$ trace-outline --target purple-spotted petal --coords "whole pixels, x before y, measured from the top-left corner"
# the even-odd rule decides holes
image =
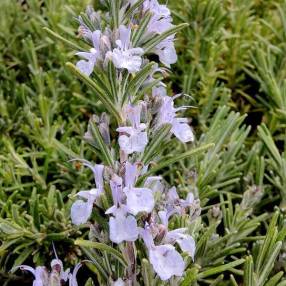
[[[126,215],[123,211],[119,210],[115,215],[115,217],[111,217],[109,221],[110,239],[113,242],[118,244],[124,241],[133,241],[137,240],[138,236],[138,232],[137,223],[136,219],[132,216],[130,215],[126,216]]]
[[[124,135],[119,136],[118,142],[119,142],[120,149],[126,153],[127,154],[131,154],[135,152],[143,152],[145,148],[148,143],[147,132],[136,129],[132,129],[132,135],[128,136]]]
[[[112,53],[112,60],[116,68],[121,69],[127,69],[130,73],[134,73],[139,71],[141,67],[142,63],[142,60],[141,55],[143,54],[143,50],[142,49],[132,50],[126,50],[114,49]]]
[[[174,246],[167,244],[166,245],[154,246],[156,247],[150,249],[149,251],[149,255],[150,261],[156,273],[157,273],[161,280],[165,281],[169,279],[173,276],[182,276],[185,268],[185,264],[180,254],[175,250]]]
[[[194,141],[194,135],[190,126],[186,123],[182,123],[177,119],[175,120],[174,121],[172,126],[172,130],[171,130],[174,134],[181,142],[185,143]]]
[[[167,233],[165,240],[170,243],[172,243],[177,242],[182,250],[183,251],[187,253],[188,253],[188,255],[192,257],[193,261],[194,259],[195,252],[196,248],[196,245],[194,240],[193,237],[187,234],[185,234],[186,230],[187,229],[177,229]]]
[[[78,200],[74,202],[71,208],[71,219],[73,224],[78,225],[85,223],[86,223],[90,216],[92,212],[92,210],[93,204],[92,204],[89,202],[85,202],[82,200]]]
[[[93,71],[95,65],[94,62],[90,61],[81,60],[77,62],[76,67],[84,74],[88,76],[90,76]]]
[[[125,193],[127,197],[127,204],[128,212],[134,215],[136,215],[141,212],[145,212],[149,213],[153,210],[155,203],[153,194],[152,190],[145,188],[125,188]]]

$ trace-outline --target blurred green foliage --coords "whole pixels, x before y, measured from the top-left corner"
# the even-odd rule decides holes
[[[169,85],[177,92],[183,91],[187,96],[183,97],[184,104],[195,106],[188,113],[196,134],[196,148],[213,142],[215,146],[196,158],[189,158],[164,168],[164,176],[171,184],[175,184],[182,193],[192,191],[200,197],[202,209],[201,220],[190,225],[182,218],[172,222],[190,228],[197,242],[196,260],[194,264],[189,261],[186,274],[182,281],[171,281],[172,285],[214,285],[279,286],[286,285],[285,275],[286,267],[285,219],[286,203],[286,82],[286,1],[234,0],[182,0],[169,2],[176,23],[188,23],[189,27],[177,34],[178,63],[174,67],[174,72],[169,78]],[[60,42],[50,39],[42,27],[48,27],[67,39],[77,39],[75,16],[83,10],[89,1],[65,0],[2,0],[0,12],[0,246],[0,278],[5,284],[20,278],[7,272],[14,266],[24,263],[33,265],[48,264],[53,253],[51,243],[55,243],[59,256],[70,266],[87,257],[104,265],[108,249],[102,252],[93,245],[85,245],[83,239],[87,238],[88,228],[76,228],[71,225],[69,214],[73,194],[92,185],[92,173],[78,164],[67,162],[71,158],[84,156],[88,159],[98,160],[82,140],[87,127],[88,120],[93,113],[99,113],[101,108],[92,92],[77,80],[66,67],[66,61],[74,61],[73,53]],[[147,260],[143,260],[144,285],[167,285],[156,281],[152,284],[148,284],[153,277]],[[170,145],[165,152],[167,157],[188,150],[189,146]]]

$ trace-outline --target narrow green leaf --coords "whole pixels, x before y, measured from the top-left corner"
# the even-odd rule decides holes
[[[31,207],[31,212],[33,219],[34,226],[35,226],[38,231],[40,228],[40,223],[39,206],[39,201],[36,188],[34,188],[32,194],[30,203]]]
[[[248,256],[245,261],[244,270],[244,280],[243,278],[244,284],[246,286],[255,286],[254,281],[254,267],[253,260],[251,256]]]
[[[141,177],[140,177],[138,181],[138,185],[139,185],[149,176],[164,168],[189,157],[196,156],[201,153],[205,151],[214,146],[214,144],[210,143],[197,148],[191,150],[177,156],[173,158],[166,160],[164,158],[157,165],[153,167],[145,174]]]
[[[267,258],[267,260],[263,266],[262,272],[259,275],[259,285],[263,285],[267,279],[268,276],[272,270],[274,266],[275,261],[277,257],[278,256],[282,246],[282,242],[280,241],[276,243],[271,253],[270,257]]]
[[[79,239],[78,239],[74,242],[76,246],[77,245],[78,245],[82,247],[93,248],[103,251],[105,251],[111,255],[119,261],[123,266],[127,267],[127,264],[122,254],[114,248],[111,247],[103,243],[99,243],[85,240]]]
[[[282,277],[283,277],[284,273],[285,272],[281,271],[277,273],[271,278],[269,280],[265,285],[266,286],[277,286],[277,284]]]
[[[165,140],[168,135],[170,131],[172,126],[170,124],[166,124],[157,131],[159,132],[156,132],[156,136],[153,137],[153,139],[147,147],[143,155],[141,160],[144,165],[147,165],[150,161],[154,155],[158,148],[162,144],[163,140]]]
[[[153,285],[152,281],[154,280],[154,275],[152,267],[147,259],[143,258],[142,261],[142,273],[144,284],[146,286],[151,286]]]
[[[142,37],[145,33],[147,29],[147,27],[151,19],[152,15],[152,13],[146,13],[145,17],[142,20],[140,24],[138,29],[133,31],[132,38],[132,43],[134,47],[138,47],[140,43],[140,39],[142,39]]]
[[[231,274],[230,276],[230,280],[232,284],[232,286],[238,286],[238,284],[235,279],[233,275]]]
[[[205,251],[208,243],[209,243],[211,237],[214,233],[217,227],[217,224],[211,224],[208,228],[202,235],[199,240],[196,247],[196,257],[202,257],[205,255]]]
[[[124,17],[123,22],[129,21],[131,16],[132,16],[133,12],[143,4],[145,0],[139,0],[133,4],[128,10],[125,14]]]
[[[92,79],[99,87],[106,96],[107,98],[114,99],[111,91],[109,88],[109,80],[106,74],[105,75],[105,70],[104,72],[100,71],[97,67],[97,69],[95,69],[91,77],[92,77]]]
[[[97,255],[91,250],[90,249],[85,247],[81,247],[84,253],[92,263],[93,264],[87,264],[88,267],[97,275],[99,280],[103,279],[105,282],[107,281],[109,277],[107,273],[107,271],[103,266],[102,259]]]
[[[93,136],[97,143],[102,154],[102,157],[105,162],[110,166],[113,166],[113,161],[111,153],[109,149],[105,143],[98,127],[94,122],[90,122],[91,131]]]
[[[258,134],[265,144],[268,150],[272,156],[276,163],[279,168],[281,167],[281,157],[279,152],[276,146],[271,134],[265,124],[262,124],[262,125],[258,127]]]
[[[144,97],[144,95],[150,92],[152,92],[152,88],[156,86],[165,78],[162,77],[160,77],[156,79],[151,81],[152,82],[146,83],[145,81],[144,86],[144,87],[138,91],[136,95],[134,96],[133,101],[132,103],[135,104]]]
[[[189,26],[190,25],[186,23],[182,23],[184,24],[181,24],[172,28],[165,32],[160,35],[155,36],[143,45],[142,47],[145,53],[146,53],[150,52],[153,48],[168,37],[172,35]]]
[[[82,73],[71,63],[66,63],[67,67],[80,79],[86,84],[90,87],[95,91],[97,96],[101,102],[102,102],[105,107],[116,119],[118,123],[121,123],[122,121],[121,116],[116,107],[103,91],[102,91],[94,81],[87,76]]]
[[[59,141],[57,139],[53,139],[53,141],[52,142],[55,148],[60,150],[70,157],[73,158],[80,158],[80,156],[68,148]]]
[[[208,270],[206,270],[198,274],[198,279],[202,279],[207,277],[210,276],[226,271],[230,269],[239,265],[243,264],[245,261],[244,259],[240,259],[235,261],[234,261],[225,265],[221,265],[221,266],[214,267]]]
[[[272,241],[275,231],[275,229],[277,233],[277,230],[275,226],[278,218],[279,214],[278,212],[275,212],[272,218],[270,225],[269,225],[265,240],[259,253],[256,261],[256,265],[255,269],[257,273],[260,273],[260,270],[262,266],[267,258],[266,255],[269,250],[272,252],[271,249],[269,249],[271,241]]]
[[[147,78],[151,73],[152,69],[154,65],[154,62],[150,62],[141,69],[130,82],[127,86],[122,98],[122,106],[125,104],[128,99],[129,96],[132,97],[137,94],[139,89],[141,88],[143,83],[145,82]]]
[[[113,61],[109,61],[108,64],[108,78],[111,89],[111,92],[113,97],[115,101],[118,101],[117,89],[116,78],[116,71],[113,63],[111,62]]]
[[[115,29],[119,27],[119,19],[120,3],[122,1],[118,0],[112,0],[111,2],[110,0],[111,12],[113,25]]]
[[[52,39],[58,40],[62,42],[66,45],[75,50],[79,51],[84,50],[83,47],[81,47],[77,44],[70,41],[64,38],[58,34],[46,27],[42,28],[47,32]]]
[[[22,250],[19,256],[15,260],[12,268],[13,268],[19,265],[22,265],[31,254],[32,256],[32,253],[34,250],[32,246],[30,247],[28,247]]]
[[[194,267],[190,269],[189,268],[186,272],[186,275],[180,285],[181,286],[189,286],[193,284],[191,283],[197,279],[198,269]]]

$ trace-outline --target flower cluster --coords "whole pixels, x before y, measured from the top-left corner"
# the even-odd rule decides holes
[[[166,5],[160,5],[157,0],[146,0],[141,7],[135,10],[128,25],[121,25],[116,29],[112,30],[110,26],[102,27],[100,14],[95,12],[90,6],[85,13],[88,19],[87,23],[82,17],[78,17],[80,25],[79,30],[80,33],[91,45],[90,51],[78,52],[77,55],[82,58],[77,64],[78,69],[83,73],[87,75],[91,75],[96,65],[102,68],[106,68],[108,62],[112,61],[115,67],[120,70],[126,69],[130,73],[134,73],[139,71],[143,63],[143,57],[145,53],[144,49],[137,44],[143,44],[155,35],[160,35],[167,31],[173,27],[171,14]],[[158,55],[161,62],[168,67],[177,61],[176,51],[174,45],[174,34],[167,37],[153,48],[150,52]],[[139,41],[132,40],[133,32],[145,16],[152,14],[147,28],[141,36]],[[135,1],[129,0],[123,6],[120,13],[124,14],[124,10],[128,8]]]
[[[89,142],[93,141],[92,125],[94,121],[105,145],[112,155],[112,165],[94,164],[83,159],[79,160],[93,172],[95,180],[95,188],[77,193],[78,198],[73,204],[71,210],[72,222],[77,225],[85,224],[90,218],[95,205],[104,211],[109,218],[109,239],[114,243],[119,244],[125,242],[131,243],[138,240],[144,242],[149,258],[154,270],[163,281],[175,276],[182,276],[185,268],[185,261],[174,245],[178,244],[181,250],[194,260],[195,252],[195,242],[187,228],[181,228],[169,230],[169,225],[174,216],[189,215],[190,220],[199,213],[199,200],[195,199],[193,194],[189,193],[185,199],[180,198],[175,187],[170,188],[160,176],[147,176],[151,168],[150,161],[142,159],[147,151],[151,152],[149,147],[163,128],[168,127],[168,134],[164,140],[169,140],[172,134],[183,143],[194,141],[194,136],[187,119],[177,115],[187,107],[176,108],[174,101],[181,95],[168,96],[166,87],[161,80],[157,80],[156,74],[164,74],[165,68],[154,64],[150,73],[144,80],[136,82],[139,86],[135,91],[144,93],[142,98],[137,99],[137,94],[127,93],[127,98],[120,98],[116,103],[121,119],[119,126],[114,127],[115,140],[111,140],[109,131],[112,127],[106,113],[101,117],[103,120],[93,117],[84,138]],[[100,70],[110,74],[109,66],[111,62],[115,70],[114,79],[120,91],[125,87],[122,79],[129,79],[126,75],[132,74],[131,80],[139,74],[150,62],[147,56],[151,53],[156,54],[162,64],[168,67],[177,61],[177,57],[174,45],[175,34],[163,34],[173,28],[171,13],[166,6],[159,4],[157,0],[144,0],[139,6],[135,0],[123,1],[118,14],[119,20],[117,26],[111,20],[114,15],[105,15],[105,22],[101,21],[101,15],[89,7],[86,12],[85,17],[79,17],[80,29],[80,34],[92,47],[88,52],[82,51],[76,54],[82,58],[76,65],[80,72],[92,78]],[[102,197],[111,192],[113,203],[106,209],[102,203]],[[155,44],[151,44],[153,36],[167,35]],[[139,25],[145,17],[148,21],[144,29]],[[109,1],[100,1],[108,8],[113,4]],[[123,15],[129,11],[133,11],[127,21]],[[119,278],[116,285],[124,285],[123,279]],[[133,5],[137,5],[133,10]]]
[[[18,267],[16,267],[11,271],[15,271],[18,269],[30,272],[34,277],[33,286],[60,286],[68,282],[69,282],[69,286],[78,286],[76,278],[77,273],[81,266],[81,264],[77,264],[74,268],[73,272],[71,274],[70,269],[64,270],[62,261],[57,258],[52,260],[51,265],[51,272],[44,266],[37,266],[35,269],[30,266],[26,265],[22,265]]]

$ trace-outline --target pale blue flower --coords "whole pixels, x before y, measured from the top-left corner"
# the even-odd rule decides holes
[[[111,181],[110,179],[110,188],[111,188],[114,205],[115,209],[116,208],[120,206],[121,206],[123,199],[123,194],[124,196],[123,189],[123,179],[115,174],[112,177]],[[108,211],[105,212],[108,213]]]
[[[149,11],[152,12],[152,16],[147,28],[149,33],[154,33],[161,34],[166,31],[173,27],[172,23],[172,19],[170,11],[167,7],[166,5],[159,4],[157,0],[148,0],[143,3],[143,11],[145,12]]]
[[[170,65],[176,63],[177,61],[177,57],[176,50],[174,44],[174,36],[170,36],[158,44],[155,48],[154,53],[158,55],[161,62],[168,67],[170,67]]]
[[[125,108],[124,112],[127,118],[131,124],[131,126],[118,127],[116,131],[120,133],[119,140],[120,149],[127,154],[131,154],[135,152],[143,152],[148,142],[147,134],[146,129],[146,125],[140,122],[141,108],[141,104],[135,106],[129,105]]]
[[[38,266],[35,268],[32,267],[27,265],[21,265],[12,269],[12,271],[16,271],[19,267],[21,270],[28,271],[33,274],[34,277],[33,286],[60,286],[65,282],[69,281],[69,286],[78,286],[78,284],[76,280],[76,275],[78,271],[78,270],[81,266],[81,264],[77,264],[74,269],[72,274],[71,272],[70,274],[70,269],[68,269],[64,271],[63,264],[61,260],[57,258],[58,259],[53,259],[51,263],[51,271],[49,272],[47,268],[43,266]]]
[[[82,73],[88,76],[90,76],[93,71],[97,60],[99,56],[99,53],[93,47],[92,49],[91,47],[90,52],[79,52],[75,54],[79,56],[84,59],[79,61],[78,61],[76,65],[76,66],[80,71]]]
[[[114,282],[113,282],[112,286],[125,286],[125,285],[124,281],[120,278],[119,279]]]
[[[194,197],[195,196],[191,193],[188,193],[186,199],[180,199],[175,187],[173,187],[167,191],[167,204],[178,211],[176,212],[180,214],[184,213],[186,208],[189,208],[193,206],[195,202]]]
[[[90,76],[93,71],[97,61],[100,57],[101,56],[100,49],[100,45],[101,31],[97,30],[97,31],[92,32],[91,36],[93,47],[94,48],[91,48],[89,52],[79,52],[75,54],[84,59],[79,61],[78,61],[76,65],[77,68],[84,74],[88,76]]]
[[[184,273],[185,265],[184,261],[180,254],[176,251],[175,247],[169,244],[164,244],[166,245],[160,245],[150,249],[149,252],[149,256],[150,262],[152,265],[155,271],[158,275],[160,279],[164,281],[169,279],[173,276],[177,276],[181,277]]]
[[[157,0],[148,0],[143,3],[144,11],[151,11],[153,15],[148,25],[148,33],[150,34],[154,33],[157,34],[161,34],[165,32],[173,27],[171,14],[169,9],[164,5],[159,4]],[[176,51],[174,45],[174,35],[172,35],[160,42],[154,49],[154,53],[158,55],[161,62],[168,67],[172,64],[177,63],[177,56]]]
[[[74,159],[69,161],[77,161],[81,162],[84,166],[89,168],[93,173],[96,186],[97,189],[101,192],[103,192],[104,182],[103,184],[103,179],[104,165],[98,164],[94,164],[94,165],[90,162],[86,160],[82,159]]]
[[[112,52],[108,52],[107,57],[111,59],[113,62],[116,68],[121,69],[127,69],[129,73],[131,73],[138,72],[140,69],[142,64],[142,60],[141,56],[145,53],[144,52],[142,48],[133,48],[131,42],[131,29],[126,27],[122,24],[119,28],[118,32],[119,34],[119,38],[116,42],[118,48],[115,48]]]
[[[124,241],[133,241],[137,240],[138,236],[138,230],[136,218],[131,215],[128,215],[126,209],[123,207],[120,208],[114,209],[113,212],[114,217],[110,217],[109,223],[110,239],[113,242],[118,244]]]
[[[80,199],[74,202],[71,208],[71,218],[72,222],[76,225],[79,225],[87,222],[87,221],[91,215],[94,203],[101,194],[103,191],[104,186],[103,183],[103,176],[104,166],[102,165],[93,165],[89,162],[85,160],[81,160],[77,159],[77,160],[82,162],[84,166],[85,166],[89,167],[92,171],[94,175],[96,187],[90,190],[86,191],[81,191],[77,193],[77,196],[84,199],[84,200]]]
[[[145,212],[149,213],[152,212],[153,208],[154,208],[155,202],[152,190],[147,188],[137,188],[134,186],[135,184],[137,173],[137,168],[135,164],[133,165],[128,162],[127,161],[125,168],[126,168],[125,175],[125,183],[126,187],[124,189],[124,194],[125,192],[127,198],[126,203],[128,212],[134,215],[136,215],[140,212]]]
[[[184,260],[181,256],[176,250],[174,246],[167,244],[156,246],[154,243],[152,235],[149,228],[145,226],[145,229],[140,229],[140,234],[142,237],[148,250],[150,263],[153,265],[154,270],[163,281],[170,279],[173,276],[182,276],[184,272],[185,266]]]
[[[147,10],[150,11],[155,15],[159,17],[163,17],[165,18],[170,16],[171,15],[170,11],[167,7],[166,5],[160,4],[159,4],[158,0],[145,0],[143,4],[143,9],[146,13]]]
[[[16,267],[11,270],[14,271],[18,269],[19,268],[23,271],[27,271],[31,273],[34,277],[33,286],[44,286],[48,285],[49,281],[49,274],[45,266],[38,266],[35,268],[30,267],[32,266],[25,265],[21,265],[18,267]]]
[[[177,112],[185,109],[185,107],[175,108],[174,105],[174,99],[178,96],[172,97],[166,96],[163,87],[160,87],[160,89],[153,89],[153,96],[158,98],[160,101],[160,107],[158,111],[157,118],[157,126],[161,126],[165,124],[172,124],[171,134],[172,132],[181,142],[185,143],[194,141],[194,136],[191,128],[188,124],[186,118],[177,118],[176,115]]]
[[[69,274],[69,286],[78,286],[77,280],[76,277],[78,271],[82,265],[83,264],[79,263],[75,265],[73,272]]]
[[[153,192],[154,193],[162,193],[164,189],[164,185],[161,183],[162,177],[158,176],[151,176],[146,179],[144,183],[144,187],[151,189]]]
[[[89,52],[79,52],[75,54],[82,58],[82,60],[78,61],[76,65],[77,68],[83,73],[88,76],[90,76],[93,71],[95,66],[99,61],[103,63],[105,63],[106,59],[106,55],[109,50],[111,49],[111,45],[109,37],[110,37],[109,32],[107,29],[104,34],[99,30],[97,30],[91,33],[91,37],[92,47]]]
[[[115,243],[120,243],[124,241],[134,241],[137,239],[138,235],[137,221],[132,215],[128,215],[126,206],[122,204],[124,192],[123,194],[122,178],[114,174],[110,183],[114,205],[108,209],[105,213],[114,215],[109,219],[109,232],[110,240]]]
[[[65,270],[64,269],[62,261],[60,259],[56,258],[51,261],[51,267],[52,271],[50,276],[52,276],[54,272],[59,278],[59,281],[61,281],[61,280],[66,282],[68,280],[70,272],[70,270],[69,268]]]
[[[189,256],[193,257],[192,258],[194,262],[194,257],[196,249],[195,241],[194,240],[192,236],[188,234],[186,234],[187,230],[186,228],[181,228],[176,230],[168,231],[166,232],[165,236],[163,240],[164,243],[171,244],[178,243],[182,251],[186,252]],[[177,212],[174,208],[173,210],[166,211],[168,210],[160,211],[158,213],[159,216],[161,220],[167,231],[168,230],[168,222],[170,217]]]
[[[188,234],[186,234],[187,229],[185,228],[182,228],[171,231],[168,231],[164,240],[166,243],[175,244],[173,243],[178,243],[182,251],[187,253],[193,260],[194,262],[194,257],[196,249],[196,245],[194,240],[192,236]]]
[[[87,221],[91,215],[94,203],[101,193],[98,189],[92,189],[88,191],[81,191],[76,195],[78,196],[85,199],[85,201],[81,200],[78,200],[74,202],[71,208],[71,219],[73,224],[78,225],[82,224],[87,222]]]

